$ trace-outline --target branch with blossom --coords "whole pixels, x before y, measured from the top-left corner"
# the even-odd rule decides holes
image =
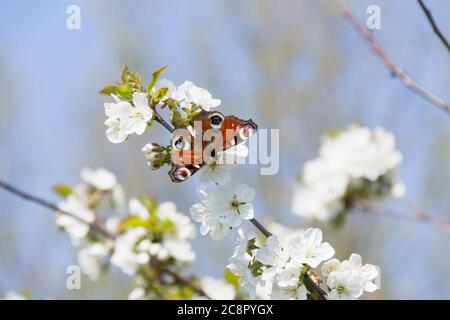
[[[238,277],[241,287],[253,298],[257,298],[257,287],[264,288],[268,297],[275,299],[298,299],[357,298],[363,293],[365,281],[373,281],[379,272],[372,272],[369,279],[363,280],[356,270],[336,272],[336,278],[330,274],[332,280],[326,281],[336,286],[321,287],[322,281],[314,269],[334,256],[334,251],[328,243],[322,243],[322,232],[318,229],[311,229],[297,234],[289,241],[283,244],[256,220],[252,202],[255,197],[255,191],[245,184],[237,185],[230,183],[230,177],[223,168],[223,164],[219,160],[220,155],[215,162],[209,163],[202,168],[201,180],[205,182],[214,181],[214,187],[201,186],[198,190],[200,201],[191,206],[191,217],[201,224],[199,232],[203,235],[209,234],[213,240],[222,240],[232,230],[240,227],[243,221],[248,220],[267,238],[267,245],[257,245],[254,238],[249,238],[239,229],[236,250],[230,261],[229,270]],[[105,104],[105,112],[108,118],[106,124],[114,122],[118,124],[119,141],[114,141],[107,130],[107,137],[113,142],[122,142],[131,133],[142,134],[146,127],[151,125],[153,117],[140,109],[148,97],[150,110],[169,108],[170,121],[174,127],[187,126],[192,118],[202,110],[209,110],[220,105],[220,100],[215,99],[205,90],[197,87],[190,82],[186,82],[178,87],[166,79],[157,81],[161,71],[156,71],[145,92],[141,92],[140,80],[127,83],[127,77],[122,76],[123,84],[133,95],[128,94],[124,95],[117,89],[103,89],[101,93],[113,95],[114,104]],[[150,168],[158,169],[169,162],[170,145],[164,146],[152,142],[142,148]],[[268,259],[269,254],[276,255],[283,251],[283,258],[278,262]],[[245,152],[237,152],[237,146],[231,151],[246,157]],[[127,103],[126,112],[121,112],[123,103]],[[130,75],[128,78],[140,79],[139,75]],[[354,286],[362,289],[349,293]],[[170,131],[162,121],[157,121]],[[339,294],[334,294],[339,286]],[[118,99],[114,94],[121,95]],[[125,68],[124,73],[130,72]]]
[[[69,234],[73,244],[78,250],[78,262],[83,273],[92,281],[97,281],[110,265],[117,267],[132,278],[137,286],[129,295],[129,299],[156,298],[184,298],[203,297],[210,298],[211,289],[206,287],[208,282],[215,281],[218,288],[222,288],[228,292],[225,297],[231,300],[234,296],[234,287],[221,279],[208,278],[204,281],[197,277],[184,275],[184,270],[196,257],[189,242],[195,235],[195,230],[188,217],[178,212],[173,202],[156,203],[155,199],[150,197],[131,198],[128,203],[128,214],[124,215],[122,210],[126,210],[124,192],[112,173],[102,168],[94,170],[87,168],[81,171],[82,182],[73,187],[66,185],[57,185],[52,189],[65,199],[58,205],[54,204],[21,190],[7,183],[0,181],[0,187],[27,200],[40,205],[55,212],[56,224]],[[218,290],[212,296],[223,298]]]
[[[334,258],[335,251],[329,243],[323,241],[322,230],[315,228],[294,231],[288,236],[271,234],[256,218],[252,203],[256,195],[254,190],[245,184],[233,185],[228,169],[231,162],[222,160],[231,154],[234,160],[248,155],[248,150],[243,146],[239,145],[218,153],[200,169],[199,177],[204,183],[212,182],[211,186],[205,185],[198,189],[199,201],[191,206],[190,213],[193,220],[200,223],[200,234],[216,240],[224,239],[229,233],[237,231],[236,247],[226,269],[224,279],[204,278],[185,276],[185,270],[195,258],[190,241],[195,237],[195,229],[189,217],[179,212],[173,202],[157,203],[154,198],[147,196],[129,199],[127,204],[122,187],[112,173],[103,168],[82,170],[80,176],[82,181],[74,186],[60,185],[54,187],[54,191],[64,198],[58,207],[2,182],[0,187],[56,211],[56,224],[70,235],[73,245],[78,248],[78,259],[81,270],[94,282],[108,266],[113,265],[133,278],[136,287],[129,295],[130,299],[154,298],[158,299],[193,298],[231,299],[245,297],[265,299],[357,299],[365,292],[372,292],[379,288],[380,271],[378,267],[368,264],[363,265],[361,256],[353,253],[349,259],[341,262]],[[175,128],[186,127],[200,111],[218,107],[221,101],[213,98],[210,93],[188,81],[177,87],[171,81],[158,79],[164,68],[155,71],[147,87],[142,87],[140,75],[131,73],[126,66],[122,73],[122,84],[106,86],[100,93],[111,97],[114,102],[104,104],[108,140],[113,143],[122,143],[134,134],[141,135],[156,121],[171,133]],[[141,148],[150,169],[157,170],[171,163],[171,144],[150,143]],[[264,235],[262,239],[245,230],[243,224],[247,220]],[[164,109],[169,111],[170,124],[158,113]]]
[[[294,193],[292,201],[292,210],[294,214],[306,220],[328,222],[337,226],[341,225],[348,214],[355,211],[377,214],[403,220],[417,221],[431,225],[446,233],[449,232],[450,220],[434,216],[420,209],[412,209],[402,212],[381,206],[380,202],[388,197],[400,198],[404,196],[406,189],[403,183],[399,180],[397,171],[402,159],[400,151],[396,149],[395,139],[393,135],[380,127],[372,129],[353,124],[345,130],[329,132],[322,137],[318,157],[306,162],[301,171],[294,189]]]

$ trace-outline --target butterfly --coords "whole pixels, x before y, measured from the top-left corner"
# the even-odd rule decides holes
[[[210,159],[214,159],[219,152],[225,151],[242,143],[249,139],[257,131],[257,124],[251,120],[243,120],[233,116],[225,116],[221,113],[216,111],[205,111],[203,110],[192,119],[187,127],[175,129],[171,137],[172,152],[171,157],[172,163],[172,167],[168,174],[173,182],[183,182],[198,171]]]

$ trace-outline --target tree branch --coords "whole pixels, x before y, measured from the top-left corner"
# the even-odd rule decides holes
[[[115,240],[115,235],[110,232],[98,221],[90,223],[71,213],[60,209],[57,205],[46,200],[30,194],[11,185],[11,184],[4,182],[0,180],[0,189],[3,189],[27,201],[32,202],[52,211],[58,212],[66,215],[78,221],[87,225],[95,231],[110,239]],[[173,278],[175,282],[190,288],[195,292],[207,298],[209,298],[202,289],[193,284],[190,279],[186,279],[182,277],[174,272],[168,269],[164,269],[162,273],[169,274]]]
[[[8,183],[4,182],[0,180],[0,188],[1,188],[23,199],[37,204],[53,211],[61,213],[71,217],[79,222],[83,223],[87,225],[104,236],[108,238],[114,239],[115,236],[112,234],[103,226],[97,221],[90,223],[79,217],[69,212],[65,211],[61,209],[55,204],[43,199],[30,194],[15,187]]]
[[[254,219],[250,219],[250,221],[263,235],[267,238],[273,235],[271,233],[255,219],[253,218]]]
[[[338,0],[338,3],[341,8],[342,16],[347,19],[354,28],[368,43],[373,52],[378,56],[389,70],[391,74],[401,80],[406,87],[411,90],[442,110],[450,114],[450,105],[420,85],[409,76],[407,72],[395,64],[391,59],[384,51],[377,42],[370,31],[361,24],[357,20],[343,0]]]
[[[413,209],[407,212],[384,207],[378,204],[371,203],[367,201],[363,200],[357,200],[351,203],[354,207],[366,213],[370,213],[374,214],[381,215],[395,219],[420,222],[434,226],[446,234],[450,235],[450,220],[445,218],[437,217],[428,213],[422,209],[418,208]]]
[[[319,300],[327,300],[326,296],[327,296],[326,292],[311,278],[311,276],[306,273],[304,276],[304,281],[306,282],[305,286],[312,288],[313,293],[312,291],[313,296]],[[260,223],[255,219],[254,218],[249,221],[267,238],[273,235]]]
[[[445,46],[450,53],[450,44],[449,42],[439,28],[434,19],[430,10],[426,7],[425,3],[421,0],[417,0],[422,10],[425,14],[428,20],[431,25],[434,32]]]
[[[156,121],[160,124],[171,133],[174,131],[174,128],[164,120],[164,118],[160,115],[156,109],[156,107],[152,107],[152,109],[154,113],[154,120]]]

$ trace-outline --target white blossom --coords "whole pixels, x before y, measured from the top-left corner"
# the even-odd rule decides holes
[[[332,220],[345,209],[345,199],[351,195],[347,194],[357,186],[364,187],[364,184],[388,183],[392,186],[390,191],[391,195],[398,197],[402,196],[404,192],[404,186],[395,179],[395,168],[401,163],[401,154],[396,150],[394,136],[381,128],[370,129],[354,125],[339,134],[323,136],[318,158],[305,162],[300,179],[299,184],[295,186],[292,207],[293,213],[304,218],[325,221]],[[380,177],[386,178],[379,181]]]
[[[191,222],[190,218],[184,214],[177,211],[175,203],[169,201],[167,202],[163,202],[159,204],[157,212],[158,217],[163,220],[168,219],[173,223],[174,227],[169,230],[165,235],[165,239],[169,239],[184,240],[189,239],[191,240],[195,238],[195,226]]]
[[[119,109],[130,104],[126,101],[124,101],[114,95],[111,95],[114,100],[114,103],[104,103],[105,114],[107,117],[105,124],[108,127],[106,131],[106,135],[109,141],[113,143],[121,143],[127,138],[127,134],[122,130],[119,115]]]
[[[196,86],[190,81],[186,81],[178,87],[174,96],[177,101],[179,101],[181,107],[191,109],[193,104],[201,106],[204,110],[208,111],[212,108],[219,106],[221,102],[219,99],[213,99],[210,93],[205,89]]]
[[[167,252],[168,255],[171,256],[177,260],[183,262],[190,262],[194,261],[196,256],[194,252],[190,243],[186,241],[180,240],[166,240],[164,241],[163,242],[163,248],[168,251]]]
[[[248,220],[254,218],[254,213],[252,204],[248,203],[254,199],[255,195],[255,191],[244,184],[236,187],[237,188],[231,189],[228,187],[218,187],[218,193],[219,197],[217,199],[218,206],[217,208],[220,213],[220,215],[229,216],[231,217],[231,227],[236,227],[240,225],[242,219]]]
[[[273,300],[306,300],[307,296],[307,290],[305,286],[304,285],[300,285],[288,286],[282,287],[276,284],[272,287],[270,298]]]
[[[61,212],[56,212],[56,224],[61,227],[67,232],[68,232],[74,241],[79,240],[85,237],[89,231],[90,227],[89,224],[93,222],[95,218],[95,214],[92,210],[88,208],[87,203],[86,195],[84,195],[80,192],[74,192],[66,198],[59,206]],[[71,214],[71,216],[62,212],[66,212]]]
[[[122,129],[121,126],[120,120],[117,118],[109,118],[105,121],[105,125],[108,127],[106,131],[106,135],[108,139],[111,143],[113,143],[117,144],[122,142],[125,141],[128,136]]]
[[[104,103],[104,107],[105,115],[106,115],[108,119],[117,119],[119,116],[118,109],[120,105],[128,103],[126,101],[122,100],[117,96],[113,94],[111,94],[112,99],[113,97],[114,102],[112,103]]]
[[[245,233],[243,229],[239,228],[238,230],[233,254],[229,261],[230,263],[226,266],[232,273],[239,276],[239,281],[240,287],[244,290],[249,294],[251,299],[256,299],[257,288],[261,294],[264,290],[264,286],[261,281],[260,277],[255,277],[249,269],[249,265],[253,257],[253,253],[251,251],[249,254],[247,246],[250,239],[249,235]]]
[[[146,130],[147,124],[153,117],[153,112],[148,105],[148,100],[146,94],[139,92],[135,92],[133,95],[133,106],[129,103],[125,104],[121,104],[118,108],[118,112],[120,121],[120,126],[122,131],[127,135],[135,133],[135,134],[140,135]]]
[[[340,261],[338,259],[334,258],[327,261],[323,264],[321,269],[322,273],[322,275],[328,277],[330,274],[338,269],[340,265]]]
[[[257,260],[264,264],[275,268],[279,268],[284,267],[289,258],[288,252],[282,248],[276,236],[272,236],[267,239],[267,244],[258,250],[255,257]]]
[[[141,287],[138,287],[134,289],[129,293],[128,298],[130,300],[145,300],[146,298],[146,294],[145,289]]]
[[[109,253],[109,249],[103,244],[99,243],[95,243],[82,248],[78,253],[78,262],[81,268],[82,272],[88,276],[91,280],[96,281],[98,280],[101,273],[102,266],[105,262],[105,259]]]
[[[109,171],[103,168],[92,169],[90,168],[83,168],[80,173],[80,176],[83,181],[96,188],[103,191],[107,191],[112,190],[116,186],[117,182],[116,176]]]
[[[362,283],[364,291],[371,292],[375,291],[378,287],[373,281],[379,276],[379,272],[376,266],[370,264],[362,265],[362,258],[360,255],[353,253],[348,260],[344,260],[340,265],[339,269],[347,269],[357,277],[361,278]]]
[[[404,196],[406,192],[406,188],[404,184],[400,182],[396,182],[392,187],[390,193],[391,191],[391,195],[395,198],[400,198]]]
[[[176,205],[172,202],[163,202],[159,204],[157,211],[157,216],[160,221],[169,220],[173,226],[164,232],[160,241],[155,243],[147,239],[143,240],[136,248],[140,254],[138,258],[144,263],[149,259],[149,255],[155,256],[160,260],[164,260],[171,256],[177,260],[185,262],[189,262],[195,260],[195,254],[192,249],[191,245],[187,240],[192,240],[195,236],[195,227],[187,216],[177,211]],[[149,218],[149,213],[146,207],[136,198],[131,198],[129,204],[129,210],[131,215],[139,216],[141,219],[146,220]]]
[[[217,153],[216,157],[209,159],[202,167],[199,171],[199,180],[203,182],[213,182],[219,185],[223,185],[227,183],[231,180],[229,169],[237,163],[241,163],[248,155],[248,148],[242,144],[235,147]]]
[[[234,287],[230,284],[226,282],[222,279],[216,279],[212,277],[206,277],[201,279],[201,287],[202,289],[208,297],[214,300],[233,300],[236,294]]]
[[[120,217],[116,216],[111,216],[105,219],[105,224],[106,230],[112,234],[114,234],[118,233],[121,224],[121,220]]]
[[[193,204],[190,209],[191,216],[193,220],[201,223],[200,232],[203,236],[210,231],[212,239],[222,239],[232,227],[238,227],[241,223],[242,219],[252,219],[254,216],[253,206],[248,202],[252,201],[255,195],[254,190],[245,185],[240,185],[233,189],[227,186],[219,186],[214,190],[203,187],[198,189],[198,194],[200,198],[200,202]]]
[[[368,128],[352,125],[346,130],[340,133],[336,136],[324,136],[320,151],[321,157],[333,159],[353,178],[366,178],[372,181],[376,180],[383,175],[389,170],[394,168],[400,163],[402,158],[400,153],[395,148],[395,138],[389,133],[382,128],[378,127],[372,130]]]
[[[149,218],[149,214],[148,210],[142,203],[139,199],[135,198],[131,198],[129,201],[129,206],[128,208],[130,215],[134,215],[144,220],[146,220]]]
[[[325,242],[322,242],[322,230],[315,228],[308,228],[305,232],[291,236],[286,241],[287,249],[292,259],[300,263],[306,264],[313,268],[317,267],[321,262],[330,259],[336,253],[329,243]]]
[[[349,259],[339,262],[339,260],[335,259],[328,261],[322,266],[322,275],[327,277],[327,284],[330,289],[328,296],[329,299],[357,299],[362,295],[363,291],[372,292],[379,288],[376,282],[379,276],[379,268],[369,264],[363,265],[361,256],[357,254],[352,254]]]
[[[114,205],[118,212],[120,213],[125,211],[126,201],[125,193],[122,186],[120,184],[116,184],[112,190],[112,199],[114,203]]]
[[[333,276],[327,278],[327,284],[330,289],[330,291],[327,295],[327,298],[331,300],[354,300],[358,298],[362,295],[363,291],[361,282],[359,278],[353,275],[348,271],[338,271],[333,273]]]
[[[159,101],[163,102],[170,98],[174,99],[177,89],[174,83],[173,82],[166,79],[160,79],[162,80],[158,80],[152,88],[151,91],[152,94],[162,88],[166,88],[168,89],[166,93]]]
[[[131,276],[135,275],[136,272],[142,259],[142,254],[140,257],[138,252],[136,252],[135,247],[137,241],[147,234],[147,229],[140,227],[128,229],[125,233],[118,236],[115,241],[115,249],[113,254],[111,258],[111,263],[121,269],[125,273]]]

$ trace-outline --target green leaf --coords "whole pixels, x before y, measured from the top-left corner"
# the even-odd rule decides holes
[[[166,94],[168,90],[168,88],[166,87],[162,87],[152,94],[152,101],[153,105],[156,105]]]
[[[131,101],[132,99],[132,90],[130,87],[124,86],[118,86],[116,95],[117,95],[122,98],[128,101]]]
[[[170,114],[170,118],[171,122],[174,126],[178,128],[181,127],[185,127],[189,125],[189,121],[184,117],[181,114],[178,110],[171,110]]]
[[[140,197],[139,198],[140,202],[146,207],[149,212],[156,210],[157,206],[157,202],[155,198],[154,197],[146,196],[145,195]]]
[[[115,85],[108,85],[99,91],[99,92],[101,95],[110,96],[112,94],[117,94],[117,86]]]
[[[121,76],[122,83],[124,84],[128,83],[129,80],[131,76],[131,72],[129,70],[127,65],[126,64],[123,68]]]
[[[52,190],[59,195],[63,197],[66,197],[72,193],[73,191],[72,187],[68,185],[56,185],[52,187]]]
[[[166,100],[165,103],[169,108],[171,110],[176,110],[178,106],[178,101],[177,101],[174,99],[169,98],[169,99]]]
[[[149,222],[140,218],[139,216],[129,216],[121,222],[119,230],[125,230],[131,228],[141,227],[148,228],[149,226]]]
[[[197,105],[193,105],[191,109],[184,108],[182,109],[186,112],[186,120],[189,122],[198,114],[203,110]],[[183,109],[187,109],[188,110],[185,110]]]
[[[249,239],[247,243],[247,254],[248,252],[251,256],[251,251],[256,249],[260,249],[259,248],[256,244],[256,238],[251,238],[253,239]]]
[[[224,279],[227,283],[232,284],[235,289],[238,290],[240,289],[239,280],[240,276],[233,274],[227,267],[224,272]]]
[[[262,268],[264,265],[260,262],[255,260],[249,267],[250,271],[251,271],[252,275],[256,277],[262,274],[263,273],[263,269]]]
[[[125,65],[122,71],[121,78],[122,82],[125,87],[127,87],[133,91],[142,91],[143,89],[141,83],[141,76],[137,73],[131,73],[126,65]]]
[[[147,87],[147,92],[150,93],[153,87],[162,73],[167,67],[165,66],[163,66],[159,68],[154,72],[153,71],[152,78],[149,83]]]
[[[102,95],[109,96],[113,94],[123,99],[128,101],[132,100],[132,90],[131,88],[124,85],[119,86],[115,85],[108,85],[98,92]]]
[[[169,219],[165,219],[161,221],[152,231],[156,233],[163,233],[168,231],[174,227],[174,223]]]

